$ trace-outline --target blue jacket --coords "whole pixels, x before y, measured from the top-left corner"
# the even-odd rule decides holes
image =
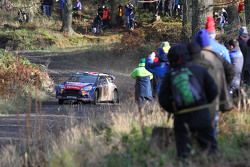
[[[65,1],[66,0],[60,0],[60,9],[64,9]]]
[[[147,58],[146,61],[146,69],[154,75],[154,77],[156,84],[156,91],[159,92],[161,83],[166,74],[169,70],[169,65],[165,62],[154,62],[151,58]]]
[[[230,51],[230,56],[232,64],[234,68],[235,75],[232,82],[231,86],[234,88],[239,88],[240,86],[241,76],[244,60],[243,55],[240,49],[235,49]]]
[[[231,58],[230,60],[229,52],[225,46],[217,42],[215,39],[211,38],[210,39],[210,44],[212,48],[213,51],[219,54],[219,56],[220,56],[228,62],[231,63]]]
[[[131,15],[132,11],[133,10],[126,5],[125,8],[125,16],[127,16],[127,17]]]

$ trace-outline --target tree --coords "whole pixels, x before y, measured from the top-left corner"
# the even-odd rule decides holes
[[[182,29],[182,37],[181,37],[183,41],[188,41],[190,37],[189,30],[189,23],[188,25],[189,21],[189,5],[188,0],[183,0],[183,14]]]
[[[200,29],[201,29],[202,25],[202,2],[201,4],[200,0],[192,0],[192,35],[194,36],[196,32]]]
[[[212,15],[212,12],[213,0],[192,0],[192,34],[194,35],[197,31],[203,27],[204,23],[203,21],[204,21],[207,16]]]
[[[62,26],[61,31],[65,32],[69,35],[72,35],[74,31],[73,32],[72,25],[72,10],[73,6],[72,4],[72,0],[66,0],[65,3],[64,8],[64,12],[62,12]]]
[[[229,23],[232,27],[238,27],[236,26],[240,25],[239,15],[237,9],[236,3],[231,3],[227,8],[228,17]]]
[[[246,25],[249,25],[250,23],[250,0],[246,0],[244,1],[245,7],[245,17]]]

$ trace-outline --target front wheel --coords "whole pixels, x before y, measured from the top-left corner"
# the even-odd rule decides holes
[[[97,89],[94,93],[94,99],[93,103],[96,104],[99,102],[99,93]]]
[[[119,103],[119,95],[117,90],[114,90],[113,94],[113,98],[112,103],[116,103],[115,104]]]

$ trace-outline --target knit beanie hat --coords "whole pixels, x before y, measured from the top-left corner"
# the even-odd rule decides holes
[[[177,67],[185,64],[186,60],[185,57],[188,52],[187,49],[186,45],[182,44],[179,44],[172,46],[169,51],[168,54],[169,62],[171,67]]]
[[[169,49],[170,49],[170,45],[168,41],[164,41],[166,42],[162,42],[160,46],[162,49],[163,47],[164,52],[167,53],[168,53]]]
[[[213,17],[212,16],[208,16],[207,18],[206,25],[206,29],[208,32],[209,33],[215,33],[215,22]]]
[[[207,30],[203,29],[201,30],[196,34],[195,38],[196,42],[200,45],[201,48],[206,48],[204,47],[210,46],[210,38],[208,33]]]
[[[239,31],[239,35],[248,34],[248,32],[247,27],[243,26],[244,27],[241,27]]]
[[[141,58],[139,64],[140,67],[145,67],[146,59],[145,58]]]

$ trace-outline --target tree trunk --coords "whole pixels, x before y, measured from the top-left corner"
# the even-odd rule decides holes
[[[240,25],[240,22],[238,13],[237,8],[233,3],[232,5],[231,5],[227,8],[228,18],[229,23],[232,27],[236,27]]]
[[[69,35],[72,35],[74,31],[73,32],[72,25],[72,8],[73,8],[72,4],[72,0],[67,0],[65,1],[64,12],[62,12],[62,18],[63,16],[62,24],[62,28],[61,30]]]
[[[244,4],[245,2],[245,17],[246,25],[249,25],[250,23],[250,0],[245,0]]]
[[[111,24],[115,25],[116,23],[116,17],[117,9],[119,4],[118,3],[120,2],[115,2],[118,0],[111,0],[110,3],[110,9],[111,13],[110,11],[111,20]]]
[[[198,30],[200,30],[202,26],[202,2],[201,4],[200,0],[192,0],[192,36],[194,36]]]
[[[212,6],[213,4],[213,0],[192,0],[192,35],[195,35],[196,32],[202,28],[205,23],[204,22],[207,16],[212,16],[213,10]]]
[[[181,37],[183,41],[188,41],[190,37],[189,30],[189,26],[188,22],[190,21],[188,21],[189,15],[189,11],[188,6],[189,8],[188,0],[183,0],[183,14],[182,29],[182,33]]]

